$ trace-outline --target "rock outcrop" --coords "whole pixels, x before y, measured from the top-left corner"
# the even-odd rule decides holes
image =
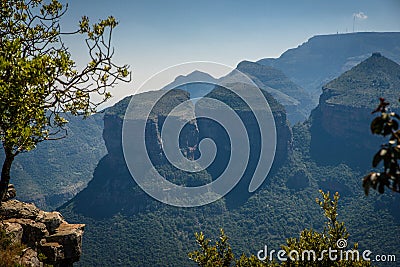
[[[16,190],[14,185],[13,184],[9,184],[8,187],[6,194],[4,195],[2,201],[6,201],[10,199],[12,199],[16,197]]]
[[[48,264],[55,266],[72,266],[74,262],[78,261],[81,255],[82,237],[85,225],[83,224],[71,224],[67,223],[59,212],[46,212],[37,208],[34,204],[27,203],[14,200],[9,200],[2,203],[0,207],[0,223],[11,237],[13,242],[20,243],[26,247],[17,261],[21,264],[25,266],[39,267]]]

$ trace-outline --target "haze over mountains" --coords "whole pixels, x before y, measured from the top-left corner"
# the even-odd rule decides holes
[[[139,189],[125,167],[120,140],[123,113],[129,97],[105,114],[104,138],[109,152],[98,164],[94,178],[84,190],[60,209],[69,220],[83,222],[90,225],[85,234],[82,266],[90,265],[121,266],[191,266],[186,254],[194,248],[193,231],[203,231],[214,236],[221,226],[228,234],[235,249],[247,249],[251,253],[255,253],[266,244],[274,248],[284,242],[284,238],[297,235],[301,229],[308,228],[320,229],[322,225],[318,218],[321,212],[315,203],[318,189],[333,192],[337,191],[342,195],[340,215],[352,234],[350,242],[358,240],[361,248],[381,253],[385,251],[396,254],[400,253],[398,245],[399,233],[386,230],[400,228],[400,197],[390,194],[377,196],[376,191],[366,199],[359,180],[367,170],[372,157],[371,150],[377,143],[376,138],[369,133],[368,123],[373,117],[371,112],[381,95],[391,97],[400,92],[397,88],[399,84],[400,66],[379,54],[375,54],[363,62],[326,85],[318,106],[312,113],[311,119],[305,123],[295,125],[292,129],[288,128],[282,106],[265,91],[265,96],[272,107],[278,128],[278,141],[281,145],[281,152],[275,160],[278,164],[273,172],[269,174],[262,188],[252,195],[247,192],[248,179],[243,177],[240,184],[223,199],[212,204],[198,208],[182,209],[162,204],[152,199]],[[181,90],[171,90],[171,96],[158,108],[162,113],[148,121],[149,152],[154,158],[160,172],[176,183],[202,183],[214,178],[214,169],[209,169],[193,176],[170,167],[160,153],[160,144],[157,140],[157,126],[165,111],[179,102],[189,98],[189,94]],[[219,128],[209,123],[194,122],[182,133],[183,143],[192,148],[202,137],[211,137],[223,151],[222,155],[226,154],[224,136]],[[248,121],[248,116],[232,94],[218,87],[206,95],[220,100],[234,107],[243,118]],[[142,102],[158,92],[149,92],[137,96]],[[245,128],[254,133],[256,125],[249,123]],[[252,156],[248,165],[253,164],[257,157]],[[223,166],[224,156],[216,165]],[[365,96],[365,101],[356,102],[361,96]],[[251,142],[257,145],[257,138]]]
[[[191,99],[202,97],[208,93],[214,88],[216,83],[218,83],[218,79],[217,79],[206,73],[199,71],[195,71],[185,76],[182,75],[177,77],[173,82],[167,85],[162,88],[163,90],[180,89],[189,92]]]
[[[379,97],[384,96],[398,109],[396,102],[400,93],[400,47],[400,33],[356,33],[314,37],[297,48],[289,50],[277,59],[264,59],[257,62],[242,61],[236,68],[246,74],[261,88],[273,112],[278,132],[278,149],[275,166],[261,188],[251,195],[246,189],[256,160],[258,143],[256,126],[240,101],[215,83],[234,81],[235,77],[231,74],[218,80],[205,73],[197,72],[178,78],[163,89],[172,91],[170,96],[160,103],[154,117],[148,121],[149,148],[160,172],[175,183],[192,185],[207,183],[216,177],[228,154],[226,137],[220,127],[207,121],[193,121],[182,131],[182,153],[189,158],[195,158],[198,151],[193,149],[204,136],[215,139],[224,153],[217,160],[217,164],[207,171],[189,175],[167,165],[158,136],[166,112],[185,100],[206,95],[233,105],[252,134],[252,154],[247,172],[238,187],[224,198],[208,206],[189,209],[180,209],[164,205],[147,196],[135,183],[126,167],[121,146],[121,127],[126,108],[131,98],[127,97],[104,111],[104,128],[102,123],[103,113],[86,120],[70,120],[70,138],[57,143],[40,144],[34,153],[17,157],[12,173],[20,200],[33,200],[50,209],[67,201],[60,209],[68,221],[87,224],[84,240],[84,254],[79,266],[191,266],[186,253],[195,248],[193,233],[201,230],[213,237],[222,226],[231,239],[234,249],[247,249],[247,253],[255,253],[267,244],[277,250],[287,237],[296,236],[304,228],[321,228],[321,212],[315,201],[319,189],[339,192],[342,196],[340,213],[351,234],[351,242],[360,240],[360,247],[379,253],[388,252],[400,255],[398,243],[400,234],[387,229],[400,229],[399,197],[391,194],[364,196],[360,181],[365,172],[369,170],[372,157],[382,140],[371,135],[369,131],[369,123],[372,119],[371,111],[378,102]],[[161,92],[148,92],[137,96],[143,103]],[[36,190],[33,194],[23,189],[30,182]],[[199,79],[207,82],[179,86],[184,83]]]
[[[367,58],[375,51],[400,64],[400,32],[387,33],[359,32],[361,33],[326,35],[314,36],[296,48],[290,49],[276,59],[266,58],[255,62],[243,61],[238,64],[237,69],[250,77],[257,86],[266,90],[285,107],[288,118],[292,125],[307,119],[311,111],[317,104],[323,85]],[[184,87],[178,86],[178,88],[188,91],[192,98],[203,96],[212,90],[213,84],[229,79],[229,74],[217,80],[208,74],[197,71],[186,76],[180,76],[173,82],[162,89],[168,89],[175,88],[179,85],[186,84]],[[205,86],[197,83],[191,85],[186,83],[204,81],[209,84]]]
[[[288,118],[292,125],[305,120],[314,106],[311,96],[300,87],[288,79],[283,72],[277,69],[254,62],[244,61],[239,63],[235,70],[223,77],[217,79],[206,73],[199,71],[195,71],[185,76],[179,76],[171,83],[162,88],[163,90],[180,89],[189,92],[191,100],[205,96],[217,86],[234,82],[238,79],[241,80],[241,75],[237,71],[246,75],[256,85],[269,93],[285,107]]]
[[[281,70],[294,82],[306,90],[313,98],[316,103],[320,94],[322,85],[328,82],[367,58],[374,52],[379,52],[386,57],[400,64],[400,32],[360,32],[350,34],[322,35],[312,37],[306,42],[293,49],[289,49],[278,58],[275,59],[267,58],[259,60],[258,63],[265,65],[274,67]]]
[[[18,192],[18,198],[27,202],[33,202],[39,207],[46,210],[53,210],[75,195],[84,188],[86,187],[87,183],[93,176],[93,172],[98,162],[106,153],[106,148],[102,137],[103,125],[103,113],[98,113],[84,120],[83,119],[66,114],[65,118],[70,122],[66,126],[68,134],[66,138],[56,141],[49,141],[38,144],[36,149],[28,153],[24,153],[16,157],[12,170],[12,183],[14,183]],[[0,152],[0,160],[3,160],[4,155]]]
[[[344,71],[363,59],[378,51],[383,55],[395,61],[400,62],[400,33],[355,33],[353,34],[345,34],[316,36],[298,47],[287,51],[279,59],[267,59],[257,62],[275,66],[271,68],[267,68],[277,75],[279,83],[288,83],[288,88],[274,88],[275,84],[262,84],[263,80],[256,77],[256,73],[251,74],[250,66],[254,66],[253,71],[264,69],[258,64],[246,61],[241,63],[237,66],[250,76],[261,86],[265,86],[274,97],[281,96],[280,101],[284,106],[292,125],[297,121],[306,119],[311,109],[298,104],[300,100],[307,101],[308,97],[312,98],[314,103],[311,108],[315,107],[322,88],[322,83],[334,78]],[[42,208],[54,208],[67,200],[79,190],[84,187],[92,177],[91,173],[96,166],[97,162],[105,153],[106,149],[101,136],[102,128],[102,114],[93,117],[97,124],[91,124],[91,120],[83,121],[79,118],[71,118],[69,126],[69,138],[56,142],[40,143],[34,152],[35,156],[29,155],[17,157],[13,172],[21,178],[13,180],[18,190],[21,200],[34,201]],[[71,150],[82,151],[74,153],[76,161],[80,163],[74,165],[77,171],[69,172],[70,163],[56,164],[47,171],[42,170],[37,172],[37,163],[33,163],[33,159],[41,159],[41,162],[50,162],[60,157],[67,146]],[[206,74],[198,73],[198,77],[187,79],[177,77],[178,83],[202,79],[215,83],[214,78]],[[30,183],[37,193],[32,194],[32,190],[28,191],[21,184]],[[65,193],[59,194],[59,186],[66,183],[72,186],[64,187]],[[193,90],[201,95],[207,93],[211,86],[203,90]],[[88,144],[90,144],[91,149],[80,150]],[[302,87],[294,85],[292,81],[298,81]],[[294,88],[291,95],[286,94],[290,88]],[[176,87],[176,83],[166,87],[165,89]],[[197,96],[188,90],[192,98]],[[85,160],[77,160],[81,155]],[[308,95],[302,95],[305,90]],[[92,158],[92,153],[97,156]],[[286,77],[282,77],[283,72]],[[272,77],[271,73],[267,74]]]

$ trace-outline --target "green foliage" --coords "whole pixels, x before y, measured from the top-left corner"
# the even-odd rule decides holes
[[[0,249],[3,250],[4,250],[12,244],[12,239],[10,237],[3,228],[3,225],[1,225],[0,232]]]
[[[1,182],[0,201],[10,180],[9,173],[14,157],[21,152],[31,151],[40,141],[63,138],[66,134],[65,125],[68,121],[60,114],[67,112],[73,115],[82,115],[87,116],[94,112],[99,105],[111,97],[108,88],[113,86],[117,81],[130,81],[130,76],[126,66],[118,66],[112,61],[113,51],[111,44],[112,31],[117,25],[115,18],[110,17],[90,26],[88,17],[83,17],[77,30],[71,33],[63,33],[59,22],[68,9],[58,1],[52,0],[49,4],[41,0],[26,1],[22,0],[1,1],[0,43],[0,137],[6,156],[3,167]],[[64,34],[75,35],[84,35],[91,60],[82,70],[78,71],[76,65],[64,43],[62,38]],[[92,93],[102,96],[101,101],[94,101],[91,97]]]
[[[221,267],[230,266],[234,258],[234,255],[230,246],[228,242],[228,238],[224,232],[222,228],[220,231],[220,240],[215,243],[215,246],[210,246],[210,240],[205,238],[203,233],[195,233],[196,241],[200,247],[200,250],[189,253],[189,258],[196,262],[199,266],[210,267]]]
[[[115,18],[111,17],[89,26],[89,21],[88,17],[83,17],[78,30],[72,34],[85,34],[90,56],[92,61],[80,72],[75,68],[76,65],[62,40],[63,35],[59,21],[67,10],[59,1],[53,1],[47,4],[40,0],[27,2],[20,0],[2,1],[1,6],[2,19],[0,26],[2,32],[1,36],[0,67],[2,75],[0,82],[0,137],[4,147],[11,148],[14,153],[31,150],[39,142],[48,139],[57,132],[49,132],[49,126],[59,128],[65,125],[68,121],[59,115],[60,111],[86,115],[92,113],[98,105],[110,97],[106,87],[112,86],[117,80],[122,80],[128,76],[127,67],[119,67],[111,61],[112,51],[110,44],[112,31],[117,25]],[[89,93],[96,93],[104,96],[103,100],[98,103],[91,101]]]
[[[306,258],[299,257],[299,259],[291,259],[289,256],[287,261],[282,263],[282,266],[315,266],[315,261],[310,261],[310,258],[315,257],[315,259],[319,258],[321,255],[325,255],[321,261],[318,261],[318,266],[324,266],[328,267],[335,266],[370,266],[370,262],[362,260],[360,255],[360,259],[352,259],[350,254],[349,259],[340,259],[339,251],[343,251],[343,256],[348,249],[346,247],[338,247],[339,242],[340,240],[346,242],[349,237],[349,234],[343,222],[339,222],[337,218],[337,211],[339,196],[337,192],[331,200],[329,192],[325,194],[321,189],[322,200],[317,199],[316,201],[324,211],[324,215],[327,220],[323,231],[319,232],[312,229],[301,231],[299,239],[291,238],[287,239],[287,244],[281,247],[285,250],[287,256],[292,251],[296,251],[302,256],[304,252],[311,251],[315,252],[314,255],[306,254]],[[338,254],[332,254],[339,260],[332,260],[327,253],[330,249],[337,250]],[[356,243],[351,250],[358,250],[358,244]]]
[[[205,238],[203,233],[195,233],[196,241],[200,247],[200,249],[189,253],[189,258],[200,266],[205,267],[228,267],[233,265],[237,267],[246,267],[279,266],[273,262],[268,264],[263,262],[259,260],[256,256],[252,255],[248,257],[243,253],[240,258],[236,261],[231,247],[228,242],[228,238],[225,234],[223,229],[220,229],[219,241],[215,241],[215,245],[211,246],[211,240]]]
[[[388,108],[389,104],[382,97],[380,100],[380,104],[373,113],[380,112],[381,114],[373,120],[370,127],[373,134],[384,136],[384,137],[389,136],[389,139],[387,143],[382,145],[381,149],[373,157],[372,165],[375,169],[383,161],[383,172],[372,172],[365,176],[363,182],[363,187],[367,196],[370,188],[377,189],[379,193],[384,193],[385,186],[391,189],[392,191],[400,193],[400,168],[399,164],[400,156],[400,130],[398,130],[399,126],[400,115],[394,112],[389,112]]]
[[[238,267],[251,266],[315,266],[317,264],[322,267],[341,266],[370,266],[370,262],[350,257],[347,259],[337,256],[337,260],[333,260],[326,254],[330,249],[334,249],[338,251],[346,249],[345,247],[338,247],[338,240],[348,240],[349,234],[343,222],[337,221],[337,210],[339,195],[337,192],[331,200],[329,193],[324,193],[321,189],[322,200],[317,199],[316,201],[324,211],[324,215],[327,220],[323,232],[318,232],[312,229],[302,231],[299,238],[290,238],[286,240],[287,244],[282,246],[286,256],[287,261],[283,261],[280,265],[274,262],[264,262],[259,260],[256,256],[252,255],[248,258],[244,253],[237,261],[228,242],[228,238],[222,229],[220,235],[219,239],[214,246],[210,245],[210,240],[205,238],[203,233],[196,233],[195,236],[200,249],[189,253],[189,258],[202,267],[207,267],[216,266],[225,267],[234,266]],[[291,259],[291,251],[296,251],[301,255],[306,252],[313,251],[315,256],[313,259],[312,254],[303,254],[307,257],[302,257]],[[321,261],[317,260],[325,252],[325,256]],[[353,250],[358,250],[358,244],[354,244]],[[311,255],[309,259],[306,255]]]

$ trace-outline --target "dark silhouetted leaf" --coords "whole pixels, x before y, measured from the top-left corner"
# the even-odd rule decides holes
[[[395,130],[397,130],[399,126],[397,121],[395,120],[391,120],[392,122],[392,126],[393,130],[397,131]]]
[[[383,121],[382,117],[376,117],[372,122],[370,128],[372,133],[375,134],[380,134],[382,131],[384,127],[384,119]]]
[[[382,183],[379,183],[378,190],[379,193],[382,194],[384,193],[384,183],[380,182]]]
[[[377,167],[380,162],[383,158],[387,152],[387,150],[386,149],[382,149],[376,153],[373,159],[372,165],[374,168]]]

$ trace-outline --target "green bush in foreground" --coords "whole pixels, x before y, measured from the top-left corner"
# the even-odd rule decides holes
[[[347,240],[349,235],[343,222],[337,220],[337,210],[339,195],[337,192],[331,200],[329,192],[325,193],[321,190],[322,199],[316,199],[317,202],[324,211],[324,215],[326,220],[323,232],[317,232],[312,229],[303,230],[300,234],[299,238],[291,238],[287,239],[286,244],[281,246],[282,250],[274,254],[271,259],[270,252],[266,251],[268,255],[264,255],[264,251],[259,252],[258,256],[267,260],[261,261],[257,256],[253,255],[247,256],[243,253],[240,258],[236,259],[224,231],[221,228],[221,233],[218,241],[213,246],[210,239],[206,239],[203,233],[195,233],[196,240],[200,248],[190,253],[188,257],[202,267],[223,267],[234,266],[238,267],[285,266],[314,266],[329,267],[336,266],[340,267],[345,266],[371,266],[370,262],[362,259],[362,253],[357,251],[358,247],[356,242],[351,249],[347,247]],[[275,262],[278,257],[286,259],[280,263]]]

